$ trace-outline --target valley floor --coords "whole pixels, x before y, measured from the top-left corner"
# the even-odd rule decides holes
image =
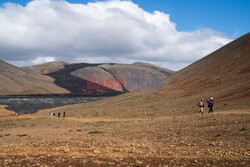
[[[50,119],[50,116],[42,116],[38,114],[0,117],[0,166],[89,166],[145,166],[149,167],[156,166],[250,166],[250,132],[249,128],[250,112],[249,108],[244,110],[218,111],[212,114],[204,114],[194,113],[187,115],[172,115],[170,117],[122,118],[88,118],[72,116],[71,117]]]

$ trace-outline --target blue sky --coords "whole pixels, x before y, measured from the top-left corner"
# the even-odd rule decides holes
[[[247,8],[250,4],[250,0],[153,0],[109,1],[104,3],[94,0],[66,0],[71,3],[60,0],[36,0],[28,6],[24,8],[14,5],[7,5],[3,8],[0,8],[0,59],[17,66],[23,66],[43,63],[53,61],[58,61],[96,63],[125,63],[130,64],[136,62],[145,62],[175,70],[181,69],[207,55],[246,33],[248,33],[250,25],[248,17],[250,14]],[[0,4],[7,2],[17,3],[24,6],[31,0],[1,0]],[[78,3],[87,4],[89,1],[94,3],[83,6]]]
[[[218,31],[230,38],[234,39],[248,32],[249,32],[250,22],[249,15],[250,17],[250,12],[249,8],[250,4],[250,0],[131,0],[135,3],[148,12],[152,12],[156,10],[170,14],[171,21],[177,24],[177,31],[193,31],[197,29],[204,28],[210,28],[216,31]],[[31,0],[1,0],[1,3],[12,2],[24,5]],[[72,3],[81,3],[94,2],[94,0],[91,1],[87,0],[66,0]]]

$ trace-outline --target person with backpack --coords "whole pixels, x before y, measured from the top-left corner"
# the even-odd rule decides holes
[[[207,100],[209,110],[208,113],[213,113],[213,109],[214,101],[212,96],[208,102]]]
[[[202,98],[198,104],[199,109],[200,107],[200,113],[203,114],[204,112],[204,103]]]

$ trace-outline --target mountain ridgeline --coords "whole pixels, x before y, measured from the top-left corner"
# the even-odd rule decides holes
[[[78,63],[72,64],[61,61],[51,62],[33,66],[28,66],[20,68],[14,66],[0,60],[0,70],[1,68],[0,77],[1,78],[0,85],[0,94],[3,95],[26,94],[68,94],[93,96],[98,95],[111,95],[120,94],[128,91],[127,88],[128,83],[127,80],[132,79],[136,81],[132,83],[132,88],[135,89],[139,88],[137,80],[144,80],[143,84],[140,81],[140,89],[146,88],[147,80],[162,80],[168,77],[174,73],[174,71],[170,70],[146,63],[122,64],[115,64],[111,63],[101,64],[96,64]]]

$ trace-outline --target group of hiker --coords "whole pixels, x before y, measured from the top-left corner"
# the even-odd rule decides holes
[[[209,110],[208,113],[213,113],[213,109],[214,101],[213,97],[211,97],[210,100],[206,101],[208,105]],[[200,109],[200,113],[203,114],[204,113],[204,109],[205,105],[203,98],[202,98],[198,104],[198,106]]]
[[[55,118],[56,114],[55,113],[51,113],[51,117],[52,119]],[[60,119],[61,114],[59,111],[57,114],[58,119],[59,117]],[[66,112],[63,112],[63,118],[67,117],[66,116]]]
[[[213,109],[214,101],[213,97],[211,97],[210,100],[206,101],[208,105],[209,110],[208,113],[213,113]],[[201,98],[200,103],[199,101],[198,106],[200,110],[199,112],[202,114],[204,114],[204,110],[205,104],[203,98]],[[51,117],[52,119],[55,118],[56,113],[55,115],[55,113],[51,113]],[[61,114],[59,111],[57,114],[58,119],[59,117],[60,119]],[[66,114],[64,111],[63,113],[63,118],[67,117],[66,116]]]

